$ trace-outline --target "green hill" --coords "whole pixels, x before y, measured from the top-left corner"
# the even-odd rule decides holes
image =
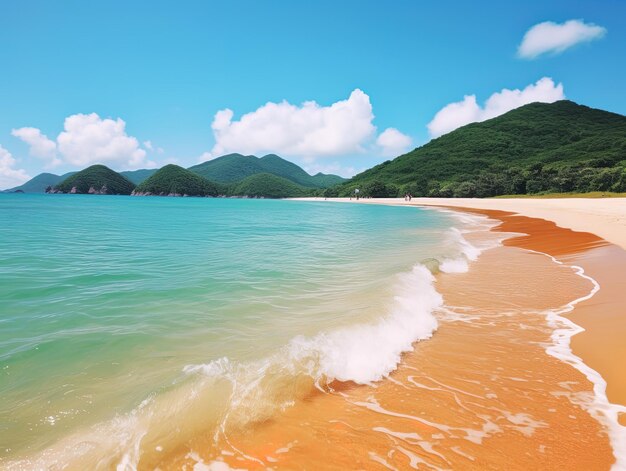
[[[621,115],[579,105],[570,101],[559,101],[551,104],[537,103],[529,104],[487,121],[467,125],[431,141],[425,145],[395,159],[376,166],[356,176],[345,184],[329,190],[328,194],[348,195],[358,188],[366,195],[372,192],[382,195],[395,196],[409,192],[416,196],[451,196],[482,197],[506,194],[529,194],[547,192],[626,191],[626,117]]]
[[[325,174],[320,172],[310,177],[313,182],[315,183],[315,187],[320,188],[328,188],[342,183],[348,180],[337,175],[329,174]]]
[[[187,168],[191,171],[203,177],[212,181],[224,183],[232,183],[243,179],[249,176],[262,172],[262,169],[256,157],[252,156],[245,156],[235,153],[219,157],[209,161]]]
[[[179,196],[218,196],[218,189],[215,184],[196,174],[179,166],[173,164],[169,164],[160,169],[136,187],[132,195]]]
[[[135,187],[134,184],[118,173],[103,165],[93,165],[85,169],[72,175],[65,179],[60,183],[49,189],[49,192],[56,193],[100,194],[129,195]]]
[[[247,177],[247,178],[235,185],[231,192],[232,195],[254,197],[277,198],[298,197],[310,195],[311,190],[281,177],[266,173],[262,173]]]
[[[21,191],[25,193],[45,193],[46,189],[59,183],[76,172],[70,172],[60,176],[49,173],[42,173],[34,177],[30,180],[20,186],[5,190],[7,192],[12,192]]]
[[[240,154],[229,154],[188,168],[192,171],[212,181],[223,183],[232,183],[240,181],[250,176],[262,173],[266,173],[281,177],[299,185],[312,188],[324,188],[346,181],[341,177],[334,175],[327,175],[320,173],[314,176],[310,175],[299,166],[276,155],[270,154],[260,158],[253,156],[244,156]]]
[[[158,169],[138,169],[140,170],[127,171],[123,171],[119,173],[132,182],[136,185],[140,184],[149,177],[153,175]]]

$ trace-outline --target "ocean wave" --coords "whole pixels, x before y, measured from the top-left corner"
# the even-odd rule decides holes
[[[237,362],[224,357],[204,364],[187,365],[183,370],[186,377],[176,387],[147,399],[133,411],[71,435],[39,454],[26,459],[5,463],[7,469],[46,468],[65,465],[95,469],[136,469],[144,450],[167,449],[184,442],[202,430],[215,429],[215,441],[226,438],[229,432],[266,419],[292,405],[316,387],[324,392],[331,391],[333,381],[350,381],[360,384],[371,384],[388,376],[399,364],[402,354],[413,349],[414,342],[431,337],[438,324],[433,312],[442,306],[442,298],[435,288],[435,277],[425,266],[418,264],[411,271],[397,275],[395,295],[388,311],[379,320],[323,332],[311,337],[298,336],[269,357],[249,362]]]
[[[437,321],[432,312],[444,302],[434,286],[434,275],[425,267],[418,263],[410,272],[399,275],[396,287],[396,295],[389,313],[376,322],[368,324],[360,324],[322,333],[310,338],[299,336],[293,339],[273,357],[245,367],[235,365],[225,358],[199,365],[189,365],[184,368],[185,373],[201,373],[207,376],[224,376],[233,380],[247,370],[257,373],[269,370],[274,365],[280,365],[285,371],[306,373],[318,384],[327,384],[333,381],[350,381],[360,384],[369,384],[382,379],[394,370],[400,361],[402,353],[413,349],[413,343],[430,337],[437,327]]]
[[[8,469],[43,468],[66,465],[97,469],[102,468],[136,469],[144,451],[176,447],[201,431],[214,430],[214,440],[226,439],[230,430],[238,430],[253,423],[262,421],[291,406],[316,388],[324,392],[332,390],[335,381],[369,385],[388,377],[399,365],[403,353],[412,351],[415,342],[430,338],[439,326],[434,312],[443,307],[443,299],[436,289],[434,273],[424,264],[416,264],[410,271],[398,274],[394,284],[394,295],[387,312],[381,312],[378,320],[322,332],[312,336],[296,336],[272,355],[255,361],[241,362],[224,357],[206,363],[186,365],[183,369],[183,378],[170,389],[153,396],[132,411],[68,436],[36,456],[7,464]],[[464,236],[469,232],[489,229],[488,219],[467,215],[462,222],[466,225],[473,221],[472,230],[451,229],[447,236],[449,257],[438,263],[438,270],[452,272],[467,271],[469,261],[474,261],[489,246],[479,247],[468,242]]]

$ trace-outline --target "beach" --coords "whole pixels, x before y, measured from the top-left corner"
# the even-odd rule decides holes
[[[430,339],[416,343],[388,378],[370,385],[334,382],[327,390],[314,392],[271,419],[231,433],[227,442],[215,443],[207,437],[197,437],[192,447],[199,453],[167,457],[168,464],[223,463],[248,469],[260,469],[266,466],[290,469],[358,468],[363,469],[624,469],[625,413],[624,379],[619,359],[624,357],[624,285],[620,275],[626,267],[626,255],[619,243],[624,215],[623,202],[617,200],[604,207],[601,202],[554,201],[547,210],[531,201],[527,212],[523,201],[517,200],[384,200],[360,200],[359,203],[436,206],[443,211],[454,209],[454,214],[482,215],[495,223],[489,229],[464,232],[465,239],[475,246],[500,233],[503,244],[486,250],[468,267],[437,274],[436,285],[446,307],[438,315],[439,327]],[[580,217],[589,210],[594,217]],[[593,213],[594,206],[603,210]]]
[[[437,315],[439,326],[432,338],[415,343],[413,350],[404,354],[398,367],[385,379],[367,386],[335,381],[327,390],[315,391],[271,419],[230,432],[227,439],[217,441],[208,436],[197,436],[189,448],[200,450],[191,455],[180,453],[168,456],[164,462],[149,462],[147,467],[164,463],[179,466],[227,464],[233,468],[261,469],[267,466],[288,469],[621,469],[625,467],[625,413],[624,379],[619,359],[625,357],[622,339],[626,333],[623,308],[626,304],[621,274],[626,267],[626,252],[591,232],[600,232],[617,244],[624,215],[619,200],[594,217],[581,218],[579,211],[590,211],[588,202],[565,201],[552,204],[549,211],[531,201],[526,214],[523,200],[412,200],[411,205],[436,205],[439,210],[453,210],[463,221],[463,214],[486,216],[494,225],[464,232],[465,239],[475,247],[501,234],[503,244],[486,250],[466,267],[436,275],[436,290],[443,295],[444,310]],[[378,204],[410,204],[399,200],[366,200],[358,202]],[[565,227],[569,221],[576,230]]]
[[[626,343],[622,341],[626,336],[626,282],[622,275],[626,269],[626,198],[589,199],[579,198],[547,199],[483,199],[413,198],[410,203],[395,199],[359,200],[365,202],[441,207],[483,214],[500,221],[502,225],[495,230],[519,233],[527,235],[507,240],[505,244],[542,252],[552,256],[562,263],[581,266],[585,272],[600,284],[601,288],[592,298],[580,304],[568,317],[585,330],[572,339],[572,350],[608,381],[607,394],[611,402],[626,406],[626,379],[618,358],[626,358]],[[619,422],[626,425],[626,418],[623,414]]]
[[[344,205],[318,199],[309,202],[190,200],[132,203],[123,210],[143,215],[133,230],[152,223],[145,236],[158,229],[154,211],[169,211],[182,227],[190,218],[214,221],[215,212],[232,217],[230,238],[222,236],[225,228],[208,225],[187,243],[189,261],[198,259],[196,248],[205,249],[204,239],[223,240],[221,253],[234,254],[249,242],[245,258],[219,260],[198,270],[193,285],[212,285],[202,277],[220,267],[242,287],[246,279],[228,270],[254,262],[248,304],[241,304],[245,291],[238,293],[216,336],[209,340],[216,320],[196,318],[216,295],[197,292],[175,335],[156,338],[162,351],[160,362],[140,353],[132,357],[141,363],[120,379],[115,391],[142,374],[164,374],[161,390],[146,396],[143,383],[133,390],[139,404],[109,420],[107,403],[100,408],[103,418],[84,415],[84,425],[71,426],[62,415],[46,415],[45,430],[59,431],[58,438],[41,433],[42,445],[19,460],[0,462],[9,469],[42,468],[64,464],[76,468],[109,469],[119,465],[140,469],[566,469],[623,469],[626,458],[624,380],[619,359],[623,357],[625,288],[621,276],[626,266],[626,251],[616,243],[623,216],[614,202],[606,212],[604,235],[612,233],[612,242],[595,234],[599,219],[580,218],[590,226],[571,229],[557,216],[568,211],[555,209],[551,220],[525,214],[520,199],[509,209],[507,200],[364,200]],[[286,275],[260,276],[270,258]],[[126,240],[127,226],[120,223],[106,240]],[[172,269],[186,270],[195,263],[179,263],[180,250],[167,262]],[[285,228],[261,243],[257,228]],[[246,232],[240,224],[242,210],[258,219]],[[145,313],[145,327],[159,321],[155,305]],[[119,253],[127,266],[125,244],[115,243],[105,253]],[[69,219],[76,210],[93,211],[91,199],[81,208],[75,203],[65,213]],[[162,318],[170,332],[173,307],[163,306]],[[140,327],[141,308],[128,311]],[[202,324],[206,330],[195,340],[190,335]],[[69,349],[75,342],[70,336],[58,344]],[[152,289],[140,279],[135,289]],[[176,292],[166,292],[162,302],[176,296]],[[417,206],[387,209],[378,205]],[[102,292],[109,282],[91,287]],[[176,297],[177,306],[190,295]]]

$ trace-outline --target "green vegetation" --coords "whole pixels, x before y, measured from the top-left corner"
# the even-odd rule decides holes
[[[464,197],[486,197],[509,194],[530,194],[601,191],[626,192],[626,117],[576,104],[570,101],[560,101],[550,104],[532,103],[485,122],[470,124],[431,141],[427,144],[393,160],[382,163],[356,176],[348,182],[325,191],[325,196],[347,196],[359,187],[363,196],[373,196],[372,191],[389,196],[400,196],[408,192],[415,196]]]
[[[326,174],[319,172],[318,173],[310,177],[311,181],[315,183],[315,187],[320,188],[328,188],[342,183],[348,180],[337,175],[330,174]]]
[[[128,171],[123,171],[119,173],[132,182],[136,185],[138,185],[151,176],[159,169],[138,169],[140,170]]]
[[[76,172],[70,172],[61,176],[49,173],[41,173],[25,183],[17,187],[5,190],[7,192],[14,192],[21,191],[25,193],[44,193],[48,187],[54,186]]]
[[[505,195],[495,196],[496,199],[517,198],[515,199],[523,198],[544,199],[567,198],[589,198],[593,199],[598,198],[626,198],[626,192],[621,193],[611,192],[606,192],[594,191],[596,192],[576,193],[551,193],[532,195]]]
[[[307,196],[311,194],[311,189],[296,184],[284,178],[274,175],[266,173],[253,175],[248,177],[234,186],[231,190],[230,194],[234,196],[277,198],[298,197]]]
[[[138,195],[146,194],[144,195],[166,196],[170,195],[205,196],[216,196],[219,194],[217,186],[213,183],[198,175],[177,165],[169,164],[154,173],[154,174],[138,185],[133,194]]]
[[[343,178],[338,176],[319,173],[314,176],[310,175],[297,165],[273,154],[258,158],[254,156],[244,156],[240,154],[229,154],[188,168],[192,171],[211,181],[222,183],[233,183],[238,182],[250,176],[265,173],[281,177],[299,185],[312,188],[324,188],[344,182]]]
[[[103,165],[93,165],[85,169],[70,176],[55,186],[46,190],[48,192],[88,194],[100,194],[129,195],[135,187],[134,184],[118,173]]]

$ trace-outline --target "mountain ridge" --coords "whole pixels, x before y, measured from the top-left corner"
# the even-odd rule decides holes
[[[299,185],[311,188],[325,188],[346,181],[343,177],[320,173],[312,176],[296,164],[274,154],[268,154],[262,157],[232,153],[189,167],[188,169],[212,181],[219,183],[235,183],[255,174],[268,173],[284,178]]]
[[[509,194],[535,194],[544,192],[591,191],[626,191],[626,116],[580,105],[568,100],[562,100],[550,104],[542,103],[528,104],[486,121],[468,124],[435,139],[407,153],[377,165],[355,176],[347,182],[328,190],[325,194],[347,196],[359,188],[366,195],[374,191],[377,195],[398,196],[409,193],[415,196],[472,197],[485,197]]]

